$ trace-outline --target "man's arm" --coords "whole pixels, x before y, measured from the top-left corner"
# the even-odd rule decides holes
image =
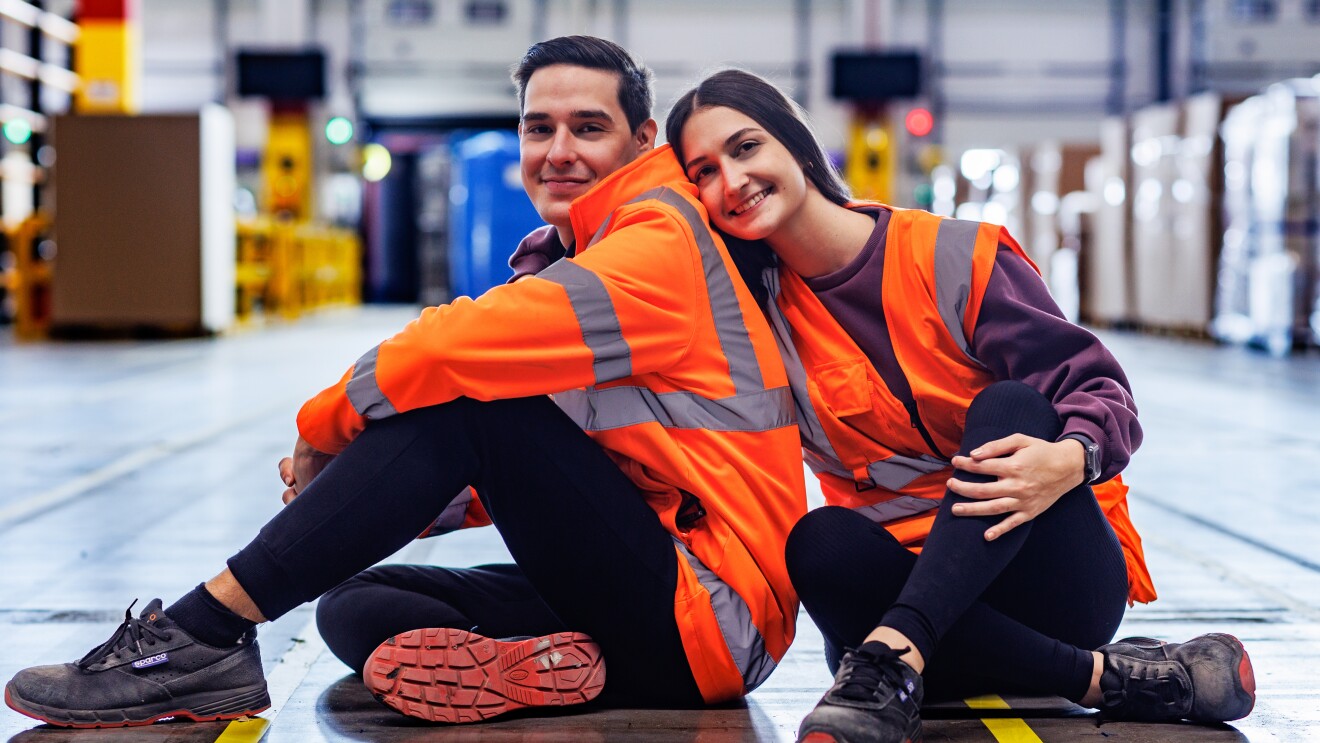
[[[317,451],[338,454],[365,426],[367,421],[465,396],[481,400],[505,399],[558,392],[667,368],[683,355],[694,333],[699,267],[689,240],[668,212],[658,209],[639,209],[617,219],[613,233],[574,260],[559,262],[536,277],[493,288],[478,299],[460,298],[451,304],[427,309],[399,333],[365,354],[339,381],[307,402],[298,415],[299,434]]]

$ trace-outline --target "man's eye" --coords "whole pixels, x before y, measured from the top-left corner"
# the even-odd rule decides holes
[[[580,127],[579,131],[585,133],[590,133],[603,132],[604,128],[597,124],[587,124]]]

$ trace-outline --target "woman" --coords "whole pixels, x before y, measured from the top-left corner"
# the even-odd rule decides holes
[[[741,70],[714,74],[680,99],[667,120],[667,135],[717,229],[727,234],[744,276],[765,302],[792,380],[807,461],[821,479],[828,506],[809,513],[792,531],[786,548],[790,575],[804,605],[824,634],[835,683],[799,729],[800,740],[899,740],[919,738],[922,693],[943,697],[1016,690],[1058,694],[1114,717],[1143,720],[1229,720],[1245,716],[1254,704],[1254,677],[1242,644],[1229,635],[1207,635],[1179,645],[1135,638],[1108,645],[1128,603],[1155,598],[1118,474],[1142,438],[1127,380],[1117,362],[1093,335],[1063,319],[1031,263],[1003,228],[874,204],[854,204],[796,106],[768,82]]]

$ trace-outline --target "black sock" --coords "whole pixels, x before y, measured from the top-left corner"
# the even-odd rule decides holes
[[[173,622],[198,641],[216,647],[227,647],[235,644],[248,631],[257,624],[233,612],[223,605],[208,591],[204,583],[199,585],[167,608],[164,612]]]

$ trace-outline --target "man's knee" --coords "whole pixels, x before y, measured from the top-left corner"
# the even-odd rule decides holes
[[[795,524],[786,541],[785,556],[790,578],[800,595],[813,593],[838,581],[847,571],[846,555],[841,555],[837,549],[841,535],[856,530],[859,516],[849,509],[837,506],[825,506],[810,511]]]

